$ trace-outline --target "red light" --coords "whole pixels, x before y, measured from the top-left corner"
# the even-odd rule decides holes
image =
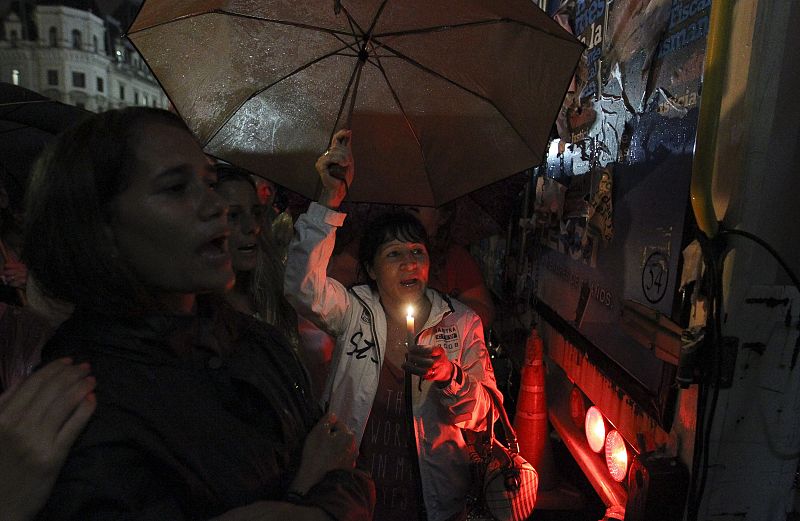
[[[604,417],[598,408],[593,406],[586,411],[585,428],[586,435],[589,446],[594,452],[598,453],[602,450],[606,437],[606,430]]]
[[[586,408],[585,400],[583,394],[578,387],[574,386],[573,387],[570,394],[570,416],[575,426],[579,428],[585,424]]]
[[[615,481],[620,482],[624,480],[626,476],[628,467],[628,456],[625,442],[621,434],[615,430],[611,430],[606,438],[605,445],[605,449],[606,463],[609,471],[612,477]]]

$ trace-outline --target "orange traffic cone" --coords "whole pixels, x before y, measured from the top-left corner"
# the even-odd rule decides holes
[[[543,359],[543,343],[535,328],[531,330],[526,345],[526,361],[521,373],[521,383],[517,403],[514,424],[520,447],[520,454],[536,469],[539,476],[539,490],[549,490],[555,488],[559,481],[554,462],[549,440],[548,421],[545,387],[545,373]]]

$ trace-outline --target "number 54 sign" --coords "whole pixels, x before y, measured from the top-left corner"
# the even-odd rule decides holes
[[[642,290],[646,299],[651,303],[656,303],[662,300],[666,293],[669,273],[668,259],[662,252],[656,251],[649,256],[646,261],[641,274]]]

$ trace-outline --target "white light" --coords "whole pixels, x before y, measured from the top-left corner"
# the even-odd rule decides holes
[[[624,480],[627,474],[628,464],[628,456],[625,442],[621,434],[617,430],[612,430],[607,436],[605,444],[605,449],[606,463],[609,471],[612,477],[615,481],[620,482]]]
[[[585,420],[585,432],[589,446],[594,452],[598,453],[602,450],[606,437],[606,430],[604,417],[597,407],[593,406],[587,410]]]

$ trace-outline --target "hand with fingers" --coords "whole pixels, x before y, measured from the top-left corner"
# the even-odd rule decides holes
[[[60,359],[52,362],[0,395],[0,518],[4,520],[30,520],[44,504],[72,445],[89,420],[96,406],[94,393],[95,380],[90,374],[89,364],[74,365],[69,359]]]
[[[307,437],[303,448],[300,466],[290,489],[291,492],[303,495],[322,479],[330,471],[339,469],[352,470],[355,466],[356,459],[358,454],[353,433],[344,422],[340,421],[334,414],[328,413],[311,430]]]
[[[2,278],[5,284],[15,288],[26,288],[28,272],[26,265],[19,261],[7,260],[2,271]]]
[[[318,202],[332,209],[337,209],[346,196],[349,187],[354,177],[354,162],[351,147],[352,131],[343,128],[333,135],[329,149],[319,157],[315,165],[323,186],[323,189]]]
[[[454,364],[448,359],[444,350],[441,346],[437,345],[431,348],[425,346],[415,345],[408,351],[406,359],[402,367],[408,373],[418,376],[422,379],[429,380],[442,384],[446,384],[450,382],[453,377],[455,370]]]
[[[354,435],[344,423],[338,420],[333,413],[325,415],[311,430],[306,438],[302,453],[300,467],[290,487],[285,501],[259,501],[227,512],[211,521],[265,521],[289,519],[300,521],[329,521],[333,518],[321,508],[310,505],[302,505],[302,498],[317,484],[324,479],[327,473],[334,470],[354,470],[357,454]],[[367,519],[354,513],[349,519]],[[371,515],[372,506],[365,512]],[[371,498],[374,505],[374,490]]]

